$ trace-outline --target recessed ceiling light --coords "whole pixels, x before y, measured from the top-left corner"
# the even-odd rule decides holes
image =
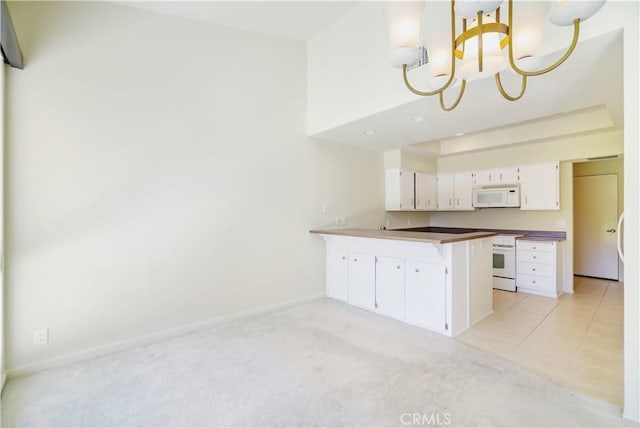
[[[424,117],[420,116],[416,116],[409,119],[413,122],[419,122],[424,121]]]
[[[456,133],[455,136],[458,137],[463,136],[464,134],[464,132],[458,132],[460,133]]]
[[[363,134],[368,136],[369,135],[374,135],[375,133],[375,131],[371,130],[366,130],[362,132],[364,133]]]

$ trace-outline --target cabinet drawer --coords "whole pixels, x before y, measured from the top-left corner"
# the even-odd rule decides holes
[[[555,273],[554,266],[549,264],[523,262],[517,261],[517,274],[526,274],[539,276],[550,277],[555,277]]]
[[[553,291],[556,287],[554,278],[542,277],[534,275],[522,274],[518,273],[516,276],[516,286],[521,287],[535,288],[544,290],[548,290]]]
[[[556,242],[535,241],[517,240],[516,245],[517,250],[535,251],[544,252],[554,252],[556,247]]]
[[[550,252],[534,251],[521,250],[517,252],[517,262],[521,262],[540,263],[553,265],[555,259],[554,254]]]

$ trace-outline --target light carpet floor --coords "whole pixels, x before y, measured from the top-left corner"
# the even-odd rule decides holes
[[[429,421],[456,426],[638,426],[621,418],[611,404],[581,395],[499,357],[448,338],[339,303],[327,299],[233,322],[145,346],[104,356],[82,363],[8,381],[2,397],[2,426],[402,426],[417,414],[419,424],[426,425]]]

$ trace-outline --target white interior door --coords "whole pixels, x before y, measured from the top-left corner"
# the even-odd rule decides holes
[[[616,174],[607,174],[579,177],[574,177],[574,240],[575,244],[574,253],[574,272],[578,275],[618,280],[619,276],[618,268],[617,241],[616,231],[618,216],[618,187]]]

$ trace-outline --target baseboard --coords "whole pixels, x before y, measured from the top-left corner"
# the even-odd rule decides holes
[[[272,305],[264,306],[187,325],[144,336],[139,337],[120,342],[76,352],[40,362],[11,369],[2,375],[3,385],[6,378],[12,379],[29,375],[39,371],[65,366],[84,361],[107,354],[132,348],[147,345],[156,341],[166,339],[211,327],[222,323],[267,313],[320,299],[325,297],[324,293],[312,296],[288,301]]]

